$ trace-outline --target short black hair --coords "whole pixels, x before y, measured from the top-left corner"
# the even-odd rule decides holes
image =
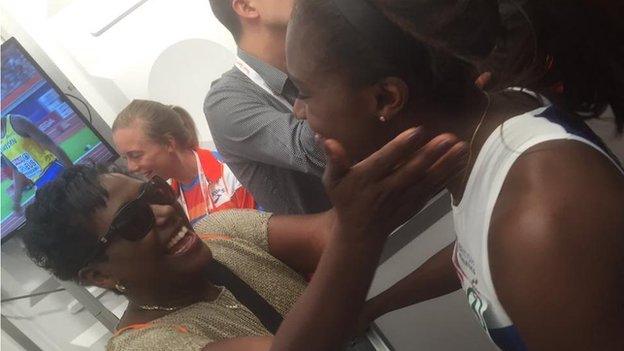
[[[214,15],[231,33],[234,38],[237,43],[241,34],[242,28],[240,20],[234,10],[232,6],[232,0],[210,0],[210,5]]]
[[[372,46],[370,39],[360,34],[336,5],[337,0],[298,0],[290,24],[302,24],[317,41],[315,47],[321,66],[336,69],[336,65],[354,80],[373,82],[385,76],[396,74],[407,81],[411,90],[431,101],[438,99],[443,105],[452,106],[449,97],[461,97],[474,88],[473,82],[481,72],[493,72],[493,81],[486,90],[499,91],[510,86],[520,86],[535,90],[545,95],[573,118],[584,119],[599,116],[609,103],[614,111],[617,131],[624,132],[624,55],[617,20],[608,18],[606,9],[617,5],[608,5],[601,11],[599,6],[582,0],[544,1],[540,0],[508,1],[476,0],[471,1],[449,0],[368,0],[361,3],[371,3],[399,28],[412,36],[415,49],[387,53]],[[382,38],[397,44],[402,38]]]
[[[334,0],[301,0],[296,2],[290,25],[303,29],[302,35],[306,38],[307,45],[315,48],[315,61],[326,70],[343,72],[353,86],[372,84],[386,77],[398,77],[404,80],[410,89],[409,100],[416,99],[424,103],[445,107],[450,110],[462,109],[466,94],[475,89],[474,82],[478,75],[476,67],[460,58],[447,46],[421,37],[413,37],[403,28],[387,32],[395,37],[379,37],[371,38],[366,35],[340,11]],[[373,7],[377,7],[373,2],[367,1]],[[391,43],[386,50],[384,43]],[[385,16],[378,8],[379,16]],[[368,25],[363,19],[361,25]]]
[[[100,182],[100,176],[106,174],[113,173],[113,169],[101,166],[76,165],[65,170],[60,176],[37,191],[34,202],[27,208],[26,215],[27,223],[23,232],[23,238],[28,256],[39,266],[49,271],[59,279],[78,281],[78,273],[88,256],[97,246],[97,234],[93,231],[92,218],[95,211],[105,207],[109,195]],[[123,172],[116,169],[114,173]],[[99,260],[106,259],[104,255]]]

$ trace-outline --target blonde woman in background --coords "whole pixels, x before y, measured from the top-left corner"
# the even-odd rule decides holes
[[[171,180],[171,184],[190,221],[194,223],[210,213],[228,209],[255,208],[255,202],[250,192],[243,188],[226,164],[219,161],[210,150],[199,148],[195,124],[187,111],[177,106],[168,106],[158,102],[146,100],[134,100],[125,109],[120,112],[113,124],[113,139],[121,155],[127,162],[128,170],[144,175],[148,179],[155,175]]]

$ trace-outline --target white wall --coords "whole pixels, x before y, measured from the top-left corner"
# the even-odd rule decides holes
[[[73,84],[88,100],[98,114],[112,119],[116,113],[114,108],[107,99],[108,94],[102,94],[97,88],[101,80],[91,76],[75,63],[70,53],[59,46],[56,39],[49,31],[47,25],[47,11],[46,1],[40,0],[0,0],[0,14],[3,37],[14,36],[27,47],[37,46],[66,74]],[[60,86],[63,90],[68,91],[74,89],[67,86]]]
[[[236,47],[228,31],[213,17],[208,0],[148,0],[99,36],[93,34],[130,8],[137,0],[71,0],[57,1],[35,0],[0,0],[2,12],[16,24],[15,30],[24,31],[55,63],[105,120],[110,126],[118,111],[134,98],[155,99],[168,104],[177,104],[189,110],[197,123],[202,143],[210,145],[211,140],[202,110],[202,102],[211,82],[232,65]],[[150,90],[150,80],[161,82],[165,71],[172,79],[168,84],[153,84]]]

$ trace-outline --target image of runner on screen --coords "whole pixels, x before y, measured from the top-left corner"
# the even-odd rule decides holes
[[[13,177],[13,210],[17,213],[22,212],[22,192],[28,187],[33,185],[38,189],[53,179],[66,168],[73,165],[66,152],[62,149],[47,135],[41,131],[25,117],[20,115],[10,114],[1,117],[1,138],[2,162],[12,169]]]

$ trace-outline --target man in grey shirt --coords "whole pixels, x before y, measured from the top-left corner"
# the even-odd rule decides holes
[[[315,141],[314,134],[306,121],[295,118],[292,111],[298,92],[286,74],[285,51],[285,35],[293,4],[293,0],[258,0],[252,3],[247,0],[209,0],[214,14],[232,33],[239,47],[236,66],[213,83],[204,103],[204,110],[217,149],[239,180],[253,195],[262,208],[275,213],[290,214],[316,213],[328,209],[330,205],[320,179],[325,165],[324,154]]]

